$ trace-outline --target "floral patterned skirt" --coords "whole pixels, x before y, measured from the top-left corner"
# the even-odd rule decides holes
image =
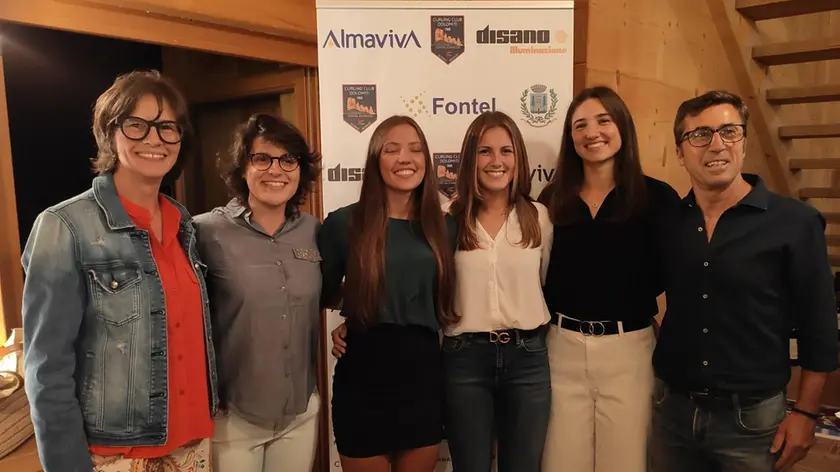
[[[92,455],[94,467],[94,472],[212,472],[210,447],[212,441],[208,438],[199,441],[195,441],[174,451],[169,455],[160,458],[146,459],[125,458],[121,455],[109,456]]]

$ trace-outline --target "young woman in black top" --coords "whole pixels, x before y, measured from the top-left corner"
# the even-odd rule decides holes
[[[369,146],[360,198],[358,202],[331,212],[323,223],[319,237],[323,281],[322,302],[326,307],[340,306],[347,328],[347,352],[337,361],[333,382],[332,418],[337,447],[344,472],[432,471],[437,462],[442,433],[442,375],[438,330],[444,325],[457,321],[453,308],[454,271],[453,258],[457,230],[453,218],[444,215],[439,202],[437,177],[430,166],[431,159],[427,142],[419,126],[410,117],[394,116],[382,122],[373,133]]]
[[[570,104],[564,124],[563,139],[554,179],[539,198],[549,208],[555,234],[543,293],[552,318],[552,328],[547,336],[552,384],[552,404],[543,462],[544,472],[645,472],[647,436],[650,423],[653,376],[651,357],[655,341],[652,320],[658,311],[657,298],[664,290],[658,252],[658,217],[662,209],[679,201],[677,193],[667,184],[642,174],[635,126],[627,106],[613,90],[603,86],[583,90]]]

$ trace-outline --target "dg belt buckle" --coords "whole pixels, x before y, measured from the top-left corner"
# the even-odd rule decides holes
[[[491,343],[498,343],[505,344],[510,341],[510,335],[508,332],[504,332],[498,333],[494,331],[489,331],[489,339]]]
[[[596,337],[604,335],[606,330],[604,324],[599,321],[581,321],[580,323],[579,330],[583,335],[588,336],[596,336]],[[600,327],[600,329],[597,328]]]

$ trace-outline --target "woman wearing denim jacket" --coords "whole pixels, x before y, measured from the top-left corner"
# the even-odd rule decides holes
[[[139,470],[185,471],[207,466],[217,400],[215,364],[210,328],[203,264],[198,259],[192,222],[186,210],[160,191],[162,180],[176,178],[194,145],[184,97],[168,80],[153,72],[136,72],[119,77],[94,105],[93,130],[99,151],[93,165],[97,174],[90,190],[44,210],[37,218],[21,258],[26,275],[23,298],[25,380],[43,472],[123,472]]]

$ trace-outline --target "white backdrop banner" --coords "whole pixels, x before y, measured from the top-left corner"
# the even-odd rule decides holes
[[[559,150],[565,113],[573,94],[574,1],[448,1],[317,1],[320,111],[324,214],[358,200],[369,139],[380,120],[396,114],[411,116],[418,122],[427,137],[434,162],[430,163],[440,182],[442,203],[453,197],[459,168],[461,144],[468,125],[482,112],[499,110],[513,117],[525,139],[531,167],[532,193],[535,198],[553,175],[555,160]],[[327,334],[342,321],[337,312],[328,311]],[[445,444],[437,472],[450,472],[449,459]],[[333,470],[341,469],[333,441],[330,457]],[[330,393],[335,359],[327,352]]]

